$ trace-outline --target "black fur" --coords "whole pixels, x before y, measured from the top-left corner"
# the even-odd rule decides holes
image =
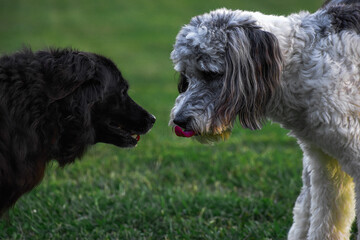
[[[100,55],[76,51],[70,49],[41,51],[36,52],[26,49],[13,55],[1,56],[0,61],[0,215],[15,203],[19,197],[33,188],[42,180],[47,163],[51,160],[55,160],[62,166],[71,163],[85,153],[87,147],[98,142],[110,143],[120,147],[134,147],[138,142],[131,135],[145,134],[154,124],[155,118],[135,103],[127,94],[128,84],[112,61]]]
[[[187,78],[184,74],[180,74],[179,78],[178,87],[178,92],[181,93],[185,92],[187,89],[189,85],[188,79]]]
[[[334,30],[338,33],[345,30],[355,31],[358,34],[360,34],[360,1],[356,2],[358,3],[350,4],[344,4],[332,5],[326,8],[328,14],[330,14],[332,21],[332,26]]]
[[[225,62],[227,71],[224,76],[224,82],[221,95],[215,109],[215,116],[219,116],[226,125],[231,125],[233,120],[238,115],[240,123],[244,128],[255,129],[260,129],[265,119],[265,113],[267,105],[280,83],[280,77],[282,70],[282,56],[277,38],[272,33],[261,30],[258,26],[248,23],[245,25],[240,25],[229,28],[228,37],[228,44],[225,56]],[[245,52],[241,47],[242,45],[237,42],[242,40],[241,33],[245,35],[249,41],[250,45],[249,57],[242,59],[238,53]]]
[[[326,0],[322,6],[322,8],[325,8],[333,5],[342,4],[349,5],[353,4],[360,3],[360,0]]]

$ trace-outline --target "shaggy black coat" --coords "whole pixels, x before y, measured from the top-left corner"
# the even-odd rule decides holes
[[[103,142],[122,147],[134,147],[137,143],[138,135],[145,134],[154,125],[155,117],[136,104],[127,94],[128,84],[112,61],[102,56],[91,53],[81,52],[68,49],[53,49],[35,52],[26,49],[12,55],[8,55],[0,57],[0,216],[17,201],[19,197],[33,188],[42,180],[47,163],[51,160],[56,160],[61,167],[72,162],[77,158],[81,158],[88,146],[99,142]]]

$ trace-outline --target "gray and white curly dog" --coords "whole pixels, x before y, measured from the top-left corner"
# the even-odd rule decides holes
[[[316,13],[302,12],[285,16],[265,15],[259,12],[220,9],[192,18],[189,24],[184,26],[177,36],[173,51],[171,55],[175,68],[180,74],[179,95],[171,112],[170,125],[175,126],[177,135],[188,137],[193,136],[201,142],[209,142],[228,138],[237,116],[243,128],[260,129],[266,118],[279,123],[295,137],[304,153],[302,178],[303,186],[294,208],[294,221],[287,238],[294,240],[307,239],[349,239],[351,226],[357,214],[357,225],[360,230],[360,0],[335,0],[325,2]]]

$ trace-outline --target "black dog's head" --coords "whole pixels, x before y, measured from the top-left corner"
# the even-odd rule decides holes
[[[61,167],[72,162],[83,155],[87,147],[98,142],[113,144],[120,147],[132,147],[136,145],[140,135],[149,132],[155,121],[155,117],[136,104],[127,94],[128,84],[112,61],[102,56],[90,53],[76,51],[69,49],[39,51],[35,53],[28,49],[13,54],[0,57],[0,216],[7,209],[12,206],[21,195],[29,191],[42,180],[47,163],[54,158]]]
[[[151,128],[155,121],[155,117],[149,113],[133,101],[128,95],[128,91],[129,85],[113,62],[107,58],[96,54],[76,51],[65,49],[67,50],[54,50],[37,52],[37,54],[42,60],[45,74],[47,90],[46,92],[50,100],[51,104],[50,110],[55,111],[50,118],[55,115],[59,118],[56,122],[59,129],[57,142],[54,157],[60,162],[66,163],[77,157],[81,156],[87,145],[103,142],[115,145],[119,147],[134,147],[138,142],[140,135],[147,133]]]
[[[105,58],[97,56],[97,59],[100,63],[101,68],[107,69],[107,71],[99,70],[99,77],[103,79],[113,79],[106,88],[105,94],[99,101],[95,102],[92,108],[92,120],[94,125],[96,136],[95,141],[113,144],[120,147],[132,147],[136,145],[141,135],[147,133],[153,125],[155,121],[155,117],[147,112],[130,98],[128,94],[129,85],[116,68],[112,62]],[[109,69],[111,73],[109,74]]]

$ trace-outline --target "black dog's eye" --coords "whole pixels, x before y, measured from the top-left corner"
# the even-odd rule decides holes
[[[127,94],[128,90],[127,87],[125,90],[124,88],[121,92],[122,96],[125,96]]]
[[[127,94],[129,87],[127,84],[121,88],[120,92],[121,96],[123,96],[127,95]]]
[[[189,85],[188,79],[187,78],[184,74],[180,74],[178,86],[178,89],[179,93],[184,93],[187,89]]]
[[[203,79],[205,79],[207,81],[212,81],[220,79],[223,75],[223,73],[213,72],[208,72],[202,71],[204,72],[201,72]]]

